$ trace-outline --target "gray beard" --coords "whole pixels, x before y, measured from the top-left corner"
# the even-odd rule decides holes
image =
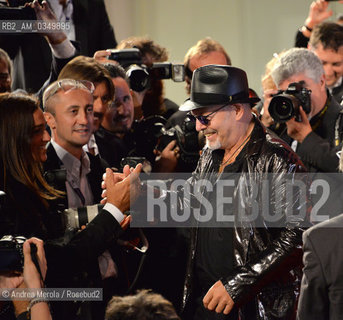
[[[206,138],[206,147],[210,149],[211,150],[216,150],[221,148],[222,147],[220,142],[217,140],[215,143],[215,144],[210,145],[210,144]]]

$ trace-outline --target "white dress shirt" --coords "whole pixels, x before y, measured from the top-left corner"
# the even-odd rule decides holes
[[[90,161],[87,153],[83,151],[82,158],[82,166],[80,161],[59,145],[51,138],[51,143],[56,151],[57,155],[62,162],[64,167],[67,171],[67,177],[66,186],[68,201],[68,207],[71,208],[83,207],[82,201],[78,195],[75,191],[75,188],[79,188],[83,195],[85,199],[85,205],[90,205],[94,204],[92,192],[86,175],[90,172]],[[117,207],[110,203],[105,203],[104,209],[108,211],[120,224],[124,218],[123,214]]]

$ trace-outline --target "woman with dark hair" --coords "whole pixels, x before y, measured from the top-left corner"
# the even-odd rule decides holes
[[[18,235],[29,237],[34,236],[44,239],[53,239],[61,235],[61,220],[56,208],[49,209],[49,200],[64,196],[63,192],[56,190],[47,183],[42,174],[42,162],[47,160],[46,145],[50,140],[50,136],[46,130],[46,122],[37,100],[30,96],[22,94],[6,93],[0,95],[0,189],[6,193],[5,204],[0,207],[0,236],[5,234]],[[107,203],[115,206],[123,212],[129,209],[130,203],[129,199],[123,198],[126,193],[130,193],[130,183],[129,179],[130,169],[126,168],[124,175],[115,177],[110,169],[106,170],[116,182],[106,191],[111,194],[111,200],[107,195]],[[107,211],[108,206],[106,204],[102,211],[108,212],[112,218],[116,215]],[[105,215],[99,214],[94,220],[98,222],[98,217]],[[140,165],[136,170],[140,171]],[[56,226],[58,221],[60,226]]]
[[[49,201],[64,194],[49,186],[42,175],[41,166],[46,159],[46,144],[51,139],[46,130],[46,124],[43,113],[39,107],[37,100],[27,95],[10,93],[0,94],[0,189],[6,192],[5,204],[0,206],[0,237],[5,235],[32,237],[38,237],[45,240],[45,248],[48,265],[47,286],[52,287],[73,287],[89,285],[85,275],[92,267],[98,263],[97,259],[118,236],[122,231],[121,225],[125,225],[129,221],[125,217],[119,221],[111,212],[111,206],[115,206],[119,211],[124,212],[129,209],[131,200],[138,196],[140,184],[138,177],[142,166],[138,166],[132,172],[129,168],[125,168],[125,174],[115,177],[111,169],[107,169],[105,181],[107,202],[104,207],[94,219],[88,223],[85,229],[77,233],[65,244],[59,244],[49,241],[63,235],[57,222],[61,221],[58,211],[49,208]],[[76,312],[78,305],[64,302],[62,309],[60,303],[56,302],[52,307],[55,312],[54,319],[71,319]],[[101,312],[105,311],[100,309],[99,317],[103,319]],[[2,312],[0,305],[0,320]]]
[[[6,200],[0,215],[0,234],[23,235],[29,237],[36,236],[46,240],[48,231],[50,237],[54,237],[56,231],[51,225],[48,208],[48,201],[63,194],[49,186],[43,177],[41,167],[42,162],[46,160],[46,151],[45,147],[50,138],[45,128],[45,119],[36,99],[28,95],[4,93],[0,95],[0,189],[6,193]]]

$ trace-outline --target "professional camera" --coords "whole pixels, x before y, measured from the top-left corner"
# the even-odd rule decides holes
[[[282,90],[278,91],[278,93],[274,95],[270,102],[268,109],[269,112],[274,121],[279,123],[283,123],[289,120],[294,117],[296,121],[301,122],[301,117],[299,113],[299,107],[301,106],[307,115],[311,110],[311,90],[305,89],[303,81],[289,84],[288,88],[284,91]]]
[[[164,128],[161,129],[160,135],[157,147],[158,150],[162,151],[172,140],[176,140],[178,145],[180,149],[180,158],[179,160],[180,164],[185,171],[194,169],[194,165],[198,162],[199,156],[199,151],[201,148],[199,142],[198,133],[195,129],[195,123],[188,117],[186,117],[183,122],[181,126],[177,125],[167,130]]]
[[[128,157],[139,157],[144,158],[152,164],[153,164],[156,156],[154,153],[154,150],[158,141],[162,129],[166,123],[167,120],[162,116],[158,115],[153,115],[142,119],[134,121],[131,129],[132,135],[132,141],[134,142],[134,146],[132,150],[128,153]],[[129,164],[128,159],[124,158],[122,161],[123,164]]]
[[[0,272],[9,272],[13,271],[22,272],[24,264],[23,245],[26,240],[25,236],[17,236],[15,237],[11,235],[4,235],[0,240]],[[38,271],[39,267],[37,257],[37,248],[35,244],[31,244],[31,257],[36,266]]]
[[[0,20],[36,20],[36,15],[34,10],[30,7],[25,7],[25,3],[31,2],[32,1],[11,0],[7,0],[8,6],[0,6]],[[39,0],[40,4],[43,0]]]
[[[75,208],[77,209],[71,208],[65,209],[63,212],[63,217],[65,228],[67,231],[71,231],[80,230],[82,226],[86,226],[89,222],[97,216],[104,206],[100,204],[94,204],[96,205],[91,205],[83,207]]]
[[[162,151],[172,140],[176,140],[180,150],[179,164],[185,172],[192,171],[199,158],[199,151],[201,148],[198,137],[198,133],[195,129],[195,123],[186,117],[181,126],[177,125],[167,130],[165,129],[166,121],[164,117],[157,115],[153,115],[134,122],[132,128],[132,138],[134,142],[134,148],[129,152],[127,157],[122,159],[120,170],[127,164],[134,167],[139,163],[146,164],[147,170],[143,169],[144,173],[149,173],[149,163],[153,165],[156,157],[154,150],[156,149]]]
[[[142,61],[142,56],[140,50],[136,48],[130,49],[110,49],[111,54],[109,57],[109,59],[117,61],[126,71],[126,73],[130,81],[130,86],[132,90],[139,92],[149,88],[150,84],[150,78],[151,76],[155,77],[159,79],[172,79],[176,82],[180,82],[184,81],[184,68],[183,64],[173,64],[169,62],[153,63],[151,67],[144,65]]]

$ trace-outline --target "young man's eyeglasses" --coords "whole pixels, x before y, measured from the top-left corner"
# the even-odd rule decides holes
[[[207,118],[209,117],[228,105],[227,103],[216,110],[205,116],[201,115],[199,116],[195,116],[189,112],[187,115],[189,118],[191,120],[195,122],[197,119],[201,124],[205,125],[208,125],[210,122],[212,120]]]
[[[43,105],[45,106],[47,101],[53,96],[61,90],[66,91],[77,89],[83,89],[89,91],[92,95],[95,89],[95,88],[93,83],[89,81],[85,80],[63,79],[64,80],[57,81],[53,86],[48,89],[47,90],[43,96]]]

